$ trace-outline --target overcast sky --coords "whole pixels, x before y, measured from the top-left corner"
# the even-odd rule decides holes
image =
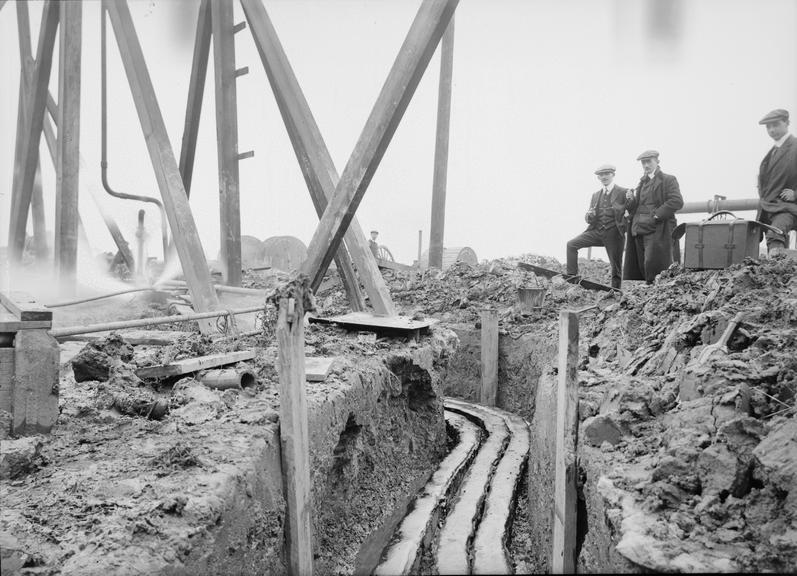
[[[757,121],[772,108],[786,108],[797,116],[797,0],[461,0],[456,13],[451,131],[445,245],[473,247],[480,259],[532,252],[564,258],[565,242],[584,229],[583,217],[591,193],[598,188],[594,167],[607,161],[618,166],[617,184],[633,186],[642,172],[635,156],[649,147],[660,150],[663,170],[677,176],[686,201],[707,200],[717,193],[733,198],[754,198],[758,164],[772,143]],[[264,1],[337,166],[341,173],[420,3],[416,0],[268,0]],[[237,66],[248,66],[251,73],[238,79],[239,151],[254,150],[256,157],[240,162],[242,233],[262,238],[292,234],[308,244],[318,221],[248,29],[236,36]],[[416,257],[418,229],[428,244],[440,53],[436,53],[357,212],[363,230],[377,229],[398,261],[409,263]],[[198,2],[187,0],[130,1],[130,6],[175,152],[179,156]],[[81,174],[81,211],[95,252],[113,247],[88,191],[100,194],[99,39],[99,2],[85,2],[84,15],[81,152],[87,163]],[[117,190],[157,196],[158,191],[121,62],[113,45],[109,57],[110,182]],[[0,11],[0,245],[6,245],[16,119],[19,64],[14,2]],[[211,57],[191,200],[206,252],[215,259],[219,237],[212,61]],[[138,204],[102,197],[132,243]],[[54,205],[54,171],[42,142],[47,225],[52,228]],[[161,257],[156,213],[146,205],[152,238],[149,254]],[[35,2],[32,9],[34,48],[42,5]],[[57,98],[57,74],[55,65],[50,89]],[[236,22],[244,18],[236,4]]]

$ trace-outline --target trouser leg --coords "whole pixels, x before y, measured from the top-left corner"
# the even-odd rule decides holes
[[[567,242],[567,275],[578,275],[578,250],[592,246],[603,246],[603,241],[600,233],[593,230],[588,230]]]
[[[775,248],[785,248],[788,244],[788,237],[789,231],[796,228],[797,221],[797,217],[789,213],[784,212],[771,215],[769,221],[770,225],[779,229],[783,232],[783,235],[767,230],[766,235],[766,240],[768,252]]]
[[[611,268],[611,286],[619,289],[621,285],[622,269],[622,263],[624,244],[624,238],[617,229],[616,226],[603,231],[603,243],[605,247]]]

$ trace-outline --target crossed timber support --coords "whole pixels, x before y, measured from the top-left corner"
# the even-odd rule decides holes
[[[420,7],[362,132],[345,168],[308,248],[308,256],[302,269],[311,279],[311,285],[315,290],[319,285],[329,264],[353,218],[357,208],[400,122],[435,49],[454,14],[458,0],[425,0]]]

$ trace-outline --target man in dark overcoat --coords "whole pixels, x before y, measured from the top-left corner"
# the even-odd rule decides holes
[[[605,247],[611,267],[611,286],[619,289],[621,285],[621,270],[624,245],[626,198],[627,189],[614,184],[615,166],[606,164],[599,167],[595,172],[602,186],[600,190],[593,193],[588,211],[585,216],[588,226],[585,232],[567,242],[567,275],[572,276],[578,275],[578,250],[586,247],[597,246]]]
[[[623,279],[630,280],[645,280],[648,284],[652,283],[658,273],[668,268],[673,261],[673,249],[672,232],[676,225],[675,213],[684,205],[676,176],[663,173],[659,166],[659,152],[651,149],[639,155],[637,159],[642,165],[644,174],[635,190],[627,193],[626,207],[630,216],[628,227]]]
[[[759,123],[766,126],[767,132],[774,142],[774,146],[765,156],[760,165],[758,180],[758,188],[760,203],[757,220],[782,230],[783,235],[767,229],[766,236],[768,253],[772,256],[788,246],[788,232],[797,228],[797,174],[797,138],[789,133],[789,112],[782,109],[776,109],[766,115]]]

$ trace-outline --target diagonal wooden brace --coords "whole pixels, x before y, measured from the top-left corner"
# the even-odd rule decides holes
[[[315,289],[319,285],[330,262],[353,218],[361,200],[396,130],[424,72],[458,4],[458,0],[425,0],[420,7],[362,132],[308,248],[308,256],[302,269],[311,279],[311,286]]]

